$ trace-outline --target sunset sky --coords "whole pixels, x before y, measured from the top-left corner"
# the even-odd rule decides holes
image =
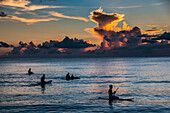
[[[147,30],[153,28],[147,25],[155,25],[161,29],[168,31],[170,31],[170,15],[168,5],[168,0],[142,0],[138,1],[134,0],[80,0],[82,1],[76,0],[18,0],[18,2],[14,2],[14,0],[5,0],[1,2],[1,6],[0,10],[5,12],[8,15],[14,16],[19,19],[6,19],[0,18],[0,28],[1,40],[10,43],[14,44],[21,40],[22,41],[30,41],[41,42],[45,40],[56,39],[62,40],[66,35],[73,38],[75,37],[80,38],[87,40],[91,39],[94,44],[96,42],[95,38],[90,34],[83,30],[86,28],[90,28],[96,26],[96,23],[90,21],[89,16],[91,11],[95,10],[102,6],[104,12],[111,13],[115,13],[124,14],[124,17],[127,24],[132,27],[135,26],[139,26],[143,30]],[[53,13],[60,14],[60,16],[55,15],[50,14]],[[22,21],[21,18],[25,19],[25,21]],[[35,22],[31,23],[34,18]],[[38,21],[39,18],[39,23]]]
[[[90,20],[89,16],[92,11],[102,8],[104,12],[108,13],[113,13],[124,14],[123,21],[119,22],[118,26],[122,27],[123,22],[126,22],[129,27],[139,26],[144,34],[144,31],[155,30],[160,31],[155,33],[162,33],[165,31],[170,31],[170,11],[169,4],[170,4],[169,0],[80,0],[21,0],[0,0],[0,11],[6,13],[0,15],[0,40],[8,43],[9,44],[18,45],[19,40],[20,41],[28,42],[32,41],[39,44],[45,41],[54,40],[58,39],[62,41],[65,36],[69,36],[71,38],[75,37],[79,39],[90,40],[94,44],[100,44],[99,40],[97,39],[91,34],[84,29],[89,28],[93,28],[97,26],[95,22]]]

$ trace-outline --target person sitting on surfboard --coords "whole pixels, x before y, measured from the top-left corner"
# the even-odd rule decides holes
[[[111,101],[112,100],[119,99],[119,97],[115,96],[116,93],[119,88],[117,88],[112,94],[112,90],[113,86],[111,85],[109,85],[109,89],[110,88],[108,92],[109,96],[109,100]]]
[[[133,101],[134,98],[120,98],[117,96],[115,96],[116,93],[119,88],[117,88],[112,94],[112,90],[113,86],[111,85],[109,85],[109,89],[110,88],[108,92],[109,96],[109,103],[113,101],[114,100],[128,101]]]
[[[31,72],[31,68],[29,68],[28,73],[29,74],[33,74],[33,72]]]
[[[43,76],[41,78],[41,82],[42,84],[45,83],[45,74],[43,74]]]
[[[74,77],[72,73],[71,79],[74,79]]]
[[[67,73],[66,78],[66,80],[70,80],[70,76],[69,73]]]

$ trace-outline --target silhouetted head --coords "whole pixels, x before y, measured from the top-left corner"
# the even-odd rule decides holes
[[[43,74],[43,77],[45,77],[45,74]]]
[[[109,85],[109,88],[112,89],[114,87],[111,85]]]
[[[31,70],[31,68],[28,69]]]

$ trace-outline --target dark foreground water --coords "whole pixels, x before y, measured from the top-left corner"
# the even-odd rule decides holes
[[[131,112],[138,113],[153,113],[157,112],[166,113],[170,112],[170,58],[22,58],[2,59],[1,57],[0,62],[0,113],[7,112],[104,112],[127,113]],[[111,106],[108,101],[108,86],[113,83],[113,89],[119,88],[117,95],[123,98],[134,98],[134,102],[124,101],[113,101]],[[46,84],[44,89],[40,86],[33,85],[40,81],[42,74],[46,74],[46,80],[53,80],[52,84]],[[64,78],[68,71],[71,74],[81,77],[81,79],[66,81]],[[32,68],[32,72],[36,73],[30,76],[26,74],[29,67]]]

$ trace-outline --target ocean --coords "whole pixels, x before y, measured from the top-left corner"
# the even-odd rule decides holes
[[[34,112],[50,112],[48,113],[55,112],[59,113],[68,112],[93,112],[91,113],[97,112],[132,113],[170,113],[170,57],[162,57],[150,58],[144,57],[136,58],[131,58],[0,58],[0,113],[7,113],[23,112],[27,113]],[[113,90],[119,87],[119,91],[115,94],[121,98],[134,98],[133,101],[124,101],[116,100],[109,104],[108,97],[108,90],[111,83],[113,86]],[[41,85],[34,85],[40,82],[41,75],[46,74],[46,81],[52,80],[52,84],[46,84],[45,87],[41,87]],[[80,79],[70,80],[69,81],[65,80],[65,77],[68,72],[72,75],[72,74],[77,77],[80,77]],[[28,76],[27,72],[30,67],[35,74],[29,75]]]

